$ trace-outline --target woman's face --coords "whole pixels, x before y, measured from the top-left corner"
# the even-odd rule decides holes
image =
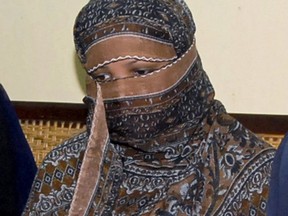
[[[99,42],[89,49],[86,55],[87,61],[85,67],[90,77],[95,81],[101,85],[103,99],[120,98],[127,96],[134,96],[148,93],[158,86],[160,81],[165,83],[165,79],[161,78],[160,79],[157,85],[153,84],[153,89],[150,88],[152,84],[151,80],[145,80],[144,77],[155,80],[153,76],[147,76],[149,75],[153,75],[152,72],[156,71],[173,62],[177,58],[173,45],[170,43],[159,42],[153,39],[130,36],[120,36],[118,37],[112,37]],[[88,87],[87,89],[88,95],[94,95]],[[133,79],[138,77],[142,79]]]

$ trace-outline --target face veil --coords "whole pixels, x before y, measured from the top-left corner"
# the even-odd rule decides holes
[[[85,56],[87,50],[96,43],[112,35],[126,34],[130,34],[148,37],[159,41],[168,42],[173,44],[178,57],[180,57],[190,47],[193,42],[193,38],[195,31],[195,25],[190,11],[184,1],[180,0],[147,0],[143,1],[131,0],[117,0],[113,1],[109,0],[91,0],[80,12],[76,20],[74,28],[74,39],[77,52],[82,63],[86,61]]]
[[[158,151],[161,147],[160,142],[167,142],[168,137],[177,136],[178,132],[190,131],[189,133],[197,129],[203,119],[207,117],[214,94],[213,89],[208,78],[202,68],[201,62],[194,47],[192,47],[183,58],[164,69],[144,77],[131,78],[135,80],[122,80],[128,85],[134,85],[135,91],[132,89],[133,95],[109,99],[104,99],[106,110],[107,120],[111,141],[128,144],[146,151]],[[141,89],[137,91],[137,86],[141,85],[142,82],[151,92]]]

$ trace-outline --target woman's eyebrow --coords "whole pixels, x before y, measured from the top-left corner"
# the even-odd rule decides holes
[[[137,63],[137,62],[140,62],[139,60],[136,60],[136,59],[131,59],[132,60],[126,63],[127,65],[131,65]],[[142,61],[141,62],[142,62]]]

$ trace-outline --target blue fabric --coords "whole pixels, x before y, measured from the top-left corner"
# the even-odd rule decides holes
[[[0,215],[21,215],[26,203],[35,174],[37,169],[33,155],[27,142],[24,135],[14,108],[11,103],[2,85],[0,83]]]
[[[273,163],[270,183],[270,187],[268,203],[267,210],[267,215],[270,216],[287,216],[288,214],[288,133],[287,133],[277,150]]]

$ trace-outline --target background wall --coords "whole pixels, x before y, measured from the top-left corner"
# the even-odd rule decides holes
[[[197,28],[196,36],[198,49],[202,58],[203,64],[216,90],[216,98],[222,101],[229,112],[244,113],[275,114],[288,114],[288,91],[287,87],[288,79],[288,1],[284,0],[232,0],[205,1],[201,0],[186,0],[193,13]],[[78,11],[88,0],[69,1],[65,0],[60,1],[52,0],[33,0],[25,1],[11,0],[2,2],[0,10],[0,24],[1,28],[0,41],[0,81],[4,86],[12,100],[29,101],[64,102],[80,103],[85,94],[84,87],[84,73],[74,52],[72,32],[74,21]]]

